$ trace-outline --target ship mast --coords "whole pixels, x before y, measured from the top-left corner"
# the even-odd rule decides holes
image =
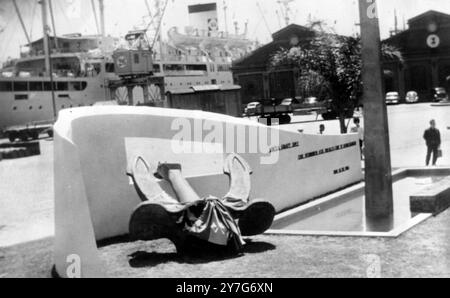
[[[225,29],[225,33],[228,37],[228,24],[227,13],[227,9],[228,9],[226,1],[224,0],[223,3],[224,17]]]
[[[49,2],[49,6],[51,18],[52,26],[53,30],[53,34],[55,43],[55,48],[58,49],[59,49],[59,46],[56,31],[55,20],[53,10],[52,0],[48,0]]]
[[[94,0],[91,0],[91,5],[93,12],[94,17],[97,30],[97,34],[100,34],[100,30],[99,26],[97,13],[95,4]]]
[[[18,16],[23,30],[28,43],[29,44],[31,44],[31,41],[27,31],[21,14],[18,6],[16,0],[13,0],[13,2],[16,12]]]
[[[287,27],[290,23],[290,14],[291,12],[290,3],[294,1],[295,0],[279,0],[278,3],[280,4],[282,11],[283,16],[285,20],[286,25]]]
[[[105,25],[105,21],[104,0],[99,0],[100,19],[101,36],[104,37],[106,36]]]
[[[42,10],[43,34],[43,44],[45,56],[45,75],[47,76],[51,76],[50,69],[50,51],[48,33],[49,31],[47,11],[47,0],[40,0],[40,2]]]
[[[53,73],[51,60],[51,56],[49,42],[49,28],[47,18],[48,18],[47,13],[47,0],[40,0],[42,11],[43,33],[43,43],[45,55],[45,76],[50,76],[51,92],[52,102],[54,118],[55,119],[57,118],[57,114],[55,98],[54,89]]]

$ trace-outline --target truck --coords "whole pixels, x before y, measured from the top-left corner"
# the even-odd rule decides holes
[[[54,121],[51,120],[47,121],[40,121],[32,122],[22,125],[11,126],[4,129],[2,134],[7,137],[11,143],[16,141],[18,139],[24,142],[28,141],[29,139],[36,140],[38,139],[40,134],[45,133],[50,137],[53,137],[53,127]]]
[[[272,125],[273,119],[278,119],[280,125],[285,124],[289,124],[292,120],[291,115],[301,115],[316,114],[318,119],[320,114],[326,120],[336,119],[337,115],[331,108],[331,100],[325,101],[319,101],[314,97],[310,97],[303,99],[299,97],[294,98],[287,98],[280,101],[273,99],[269,101],[262,100],[257,102],[250,102],[245,108],[244,113],[244,117],[259,117],[260,120],[265,120],[268,125]]]

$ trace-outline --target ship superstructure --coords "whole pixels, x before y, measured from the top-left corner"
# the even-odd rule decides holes
[[[115,99],[119,103],[129,102],[126,88],[118,88],[113,95],[108,87],[109,81],[117,80],[113,55],[114,50],[122,47],[131,48],[141,46],[137,44],[129,44],[126,40],[105,36],[104,24],[100,35],[84,36],[77,34],[58,36],[49,36],[49,27],[44,19],[44,37],[26,45],[27,51],[22,51],[20,58],[7,62],[0,72],[0,129],[14,125],[54,120],[61,109],[93,105],[99,102]],[[127,36],[145,34],[150,41],[149,45],[153,54],[153,75],[163,77],[165,91],[189,88],[198,85],[233,85],[231,62],[247,53],[253,49],[253,43],[243,34],[218,31],[217,8],[215,3],[188,6],[190,21],[195,26],[189,26],[181,34],[176,27],[169,30],[167,40],[163,40],[161,32],[161,23],[169,1],[156,0],[151,22],[146,28],[129,32]],[[133,104],[138,105],[143,103],[142,88],[135,88],[133,96]],[[163,100],[157,86],[151,85],[150,90],[150,97],[157,102]],[[46,11],[46,1],[41,1],[42,9]],[[101,13],[104,9],[103,1],[100,1]]]

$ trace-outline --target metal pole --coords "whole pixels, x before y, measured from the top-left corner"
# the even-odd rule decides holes
[[[16,1],[17,0],[13,0],[13,2],[16,12],[18,16],[24,33],[27,40],[28,44],[31,44],[31,40],[26,29],[26,27],[24,23],[23,19],[17,4]]]
[[[268,24],[267,20],[261,7],[259,3],[260,2],[256,2],[256,4],[263,19],[267,30],[269,34],[272,34],[271,30]]]
[[[106,36],[105,25],[105,17],[104,6],[104,2],[103,0],[99,0],[100,19],[100,25],[102,38]]]
[[[50,76],[50,48],[48,35],[49,29],[47,22],[47,4],[46,0],[41,0],[40,2],[42,10],[43,31],[43,43],[45,55],[45,74],[46,76]]]
[[[49,2],[49,6],[51,18],[52,26],[53,30],[53,34],[55,42],[55,48],[58,49],[59,49],[58,39],[57,38],[55,22],[54,15],[53,11],[52,0],[48,0]]]
[[[53,77],[53,67],[52,63],[51,56],[49,49],[48,48],[49,56],[48,54],[49,64],[50,79],[51,89],[51,95],[52,99],[53,113],[54,119],[56,122],[57,116],[57,112],[55,96],[54,87],[55,87]],[[46,35],[44,38],[48,40],[48,33],[46,33]],[[48,46],[48,43],[47,44]]]
[[[128,86],[127,87],[128,104],[129,106],[133,106],[134,104],[133,92],[134,86],[130,85]]]
[[[46,0],[40,0],[40,4],[42,5],[42,10],[43,32],[43,41],[45,56],[45,75],[50,77],[51,92],[53,111],[54,120],[56,120],[57,116],[56,104],[54,91],[53,70],[51,60],[51,56],[49,38],[49,28],[47,22],[47,4]]]
[[[91,4],[93,12],[94,17],[97,30],[97,33],[100,34],[101,34],[99,26],[98,19],[97,15],[96,8],[94,0],[91,0]]]
[[[381,47],[379,25],[375,0],[359,0],[361,27],[362,55],[363,66],[362,71],[362,77],[364,88],[363,102],[364,106],[365,142],[365,180],[366,184],[365,191],[365,200],[366,215],[368,219],[388,219],[392,220],[393,210],[392,175],[387,110],[384,99],[381,60]]]
[[[228,35],[228,24],[227,13],[227,9],[228,9],[226,1],[224,0],[223,3],[224,17],[225,31],[227,37]]]

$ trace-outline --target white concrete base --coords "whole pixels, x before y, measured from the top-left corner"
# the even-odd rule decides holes
[[[97,249],[96,241],[127,234],[130,215],[140,200],[126,173],[128,161],[140,154],[154,167],[160,162],[180,162],[183,167],[183,173],[199,195],[204,196],[209,195],[222,196],[229,190],[229,180],[222,170],[225,157],[230,153],[238,153],[248,162],[253,171],[251,178],[252,188],[251,198],[263,198],[271,201],[278,212],[289,209],[311,199],[331,192],[362,180],[362,175],[357,135],[322,136],[301,134],[278,127],[270,128],[250,121],[217,114],[203,112],[141,107],[100,106],[63,110],[55,126],[54,146],[55,154],[54,164],[55,178],[55,250],[54,254],[56,270],[60,276],[102,277],[105,271]],[[206,136],[211,127],[198,139],[184,140],[184,144],[192,145],[199,144],[204,148],[215,149],[214,153],[176,153],[173,147],[174,138],[179,134],[173,124],[181,119],[195,127],[198,123],[216,127],[227,127],[244,133],[225,140],[208,140]],[[256,132],[259,138],[266,134],[278,136],[277,141],[273,140],[271,146],[264,149],[259,148],[255,153],[246,153],[252,145],[250,131]],[[235,147],[230,149],[227,145],[241,139],[247,151],[242,152]],[[277,156],[276,162],[268,164],[262,162],[262,157],[271,158]],[[161,182],[164,189],[170,190],[170,186]],[[230,136],[229,131],[224,128],[223,135]]]

